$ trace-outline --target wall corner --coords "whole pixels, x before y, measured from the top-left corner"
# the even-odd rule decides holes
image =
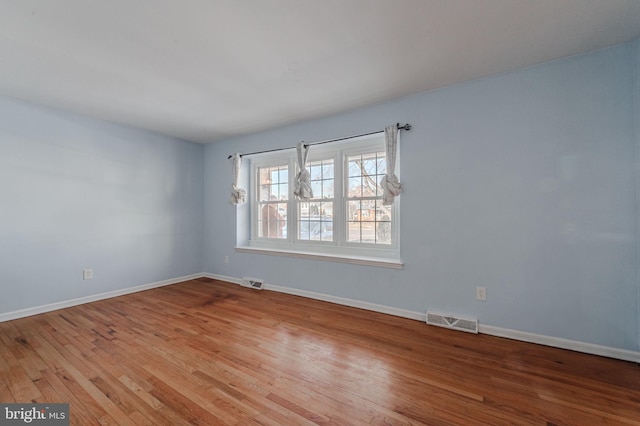
[[[637,327],[637,350],[640,351],[640,36],[631,42],[631,52],[633,83],[632,87],[633,99],[633,116],[634,134],[633,141],[634,145],[635,161],[634,175],[635,183],[635,233],[636,279],[636,287],[637,307],[636,311]]]

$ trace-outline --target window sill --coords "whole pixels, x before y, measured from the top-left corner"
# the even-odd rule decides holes
[[[383,267],[395,269],[403,269],[404,263],[399,259],[395,259],[379,257],[361,256],[338,254],[328,254],[304,251],[297,251],[282,249],[260,248],[244,246],[235,247],[236,252],[243,253],[263,254],[268,255],[320,260],[360,265]]]

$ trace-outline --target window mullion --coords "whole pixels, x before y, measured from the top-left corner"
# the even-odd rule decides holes
[[[258,217],[257,212],[259,207],[259,203],[256,195],[259,191],[258,178],[258,168],[254,162],[251,162],[250,197],[250,222],[251,220],[250,239],[252,240],[256,240],[258,236]]]
[[[288,230],[287,237],[288,242],[293,243],[297,234],[297,200],[293,193],[295,184],[295,176],[297,172],[295,158],[289,158],[288,191],[288,204],[287,226]]]
[[[342,237],[341,223],[343,222],[342,217],[341,195],[342,193],[342,169],[340,159],[340,150],[334,152],[332,157],[333,163],[333,215],[332,219],[333,245],[341,245]]]
[[[331,157],[333,166],[332,168],[333,172],[333,187],[332,210],[332,245],[339,245],[341,236],[339,231],[341,219],[341,214],[342,210],[339,201],[340,200],[341,188],[340,169],[341,169],[339,161],[339,150],[338,153],[334,152]]]

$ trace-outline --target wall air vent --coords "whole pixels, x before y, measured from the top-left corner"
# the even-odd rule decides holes
[[[264,281],[262,279],[254,278],[243,277],[242,282],[242,286],[260,290],[262,289],[264,285]]]
[[[461,331],[478,334],[478,323],[477,319],[470,319],[451,316],[428,312],[426,322],[428,324]]]

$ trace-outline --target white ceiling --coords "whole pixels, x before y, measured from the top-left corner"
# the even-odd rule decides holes
[[[336,113],[414,93],[498,73],[631,40],[640,34],[640,0],[54,0],[0,0],[0,94],[204,143]]]

